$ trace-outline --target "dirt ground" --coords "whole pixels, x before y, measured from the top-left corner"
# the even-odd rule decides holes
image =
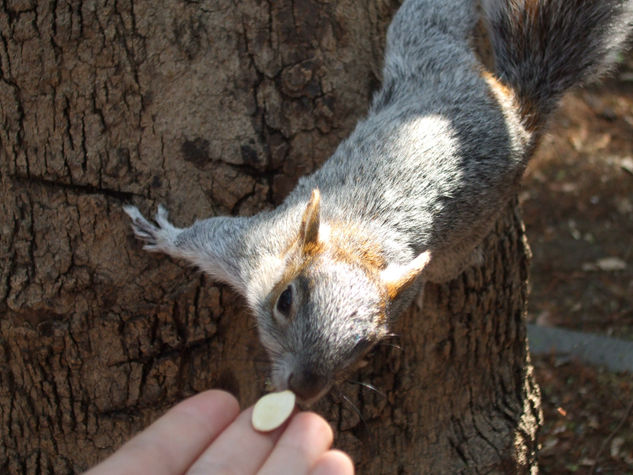
[[[533,255],[529,317],[532,322],[603,334],[633,341],[633,55],[628,56],[614,76],[599,86],[589,87],[566,96],[539,148],[538,154],[528,169],[520,197]],[[603,369],[589,367],[559,356],[535,357],[536,374],[542,389],[545,424],[540,436],[540,466],[543,473],[633,473],[633,375],[611,373]]]

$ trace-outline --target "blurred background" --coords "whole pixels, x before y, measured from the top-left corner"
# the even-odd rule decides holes
[[[623,58],[615,74],[597,86],[589,87],[567,95],[552,120],[535,158],[527,171],[520,197],[533,256],[531,271],[531,295],[529,301],[529,321],[540,326],[563,328],[626,340],[633,345],[633,54]],[[544,473],[633,473],[633,377],[631,373],[610,371],[607,367],[587,364],[573,354],[563,354],[552,351],[533,356],[537,379],[541,386],[545,423],[540,435],[540,469]]]

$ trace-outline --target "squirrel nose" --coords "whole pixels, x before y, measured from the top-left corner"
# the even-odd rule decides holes
[[[324,389],[328,382],[327,378],[310,370],[306,370],[304,371],[295,371],[288,377],[288,388],[292,391],[304,402],[309,402],[318,396],[320,392]]]

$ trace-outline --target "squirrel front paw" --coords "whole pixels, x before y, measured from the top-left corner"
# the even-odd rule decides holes
[[[167,219],[167,210],[160,204],[154,219],[158,226],[151,223],[141,214],[137,207],[131,205],[127,205],[122,208],[131,219],[133,231],[137,238],[145,243],[143,249],[152,252],[164,252],[169,254],[173,251],[175,240],[178,234],[179,230],[172,225]]]

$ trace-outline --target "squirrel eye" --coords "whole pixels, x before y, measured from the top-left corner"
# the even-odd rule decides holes
[[[292,292],[292,286],[289,285],[280,295],[278,299],[276,307],[279,312],[284,316],[288,317],[290,310],[292,306],[293,297]]]

